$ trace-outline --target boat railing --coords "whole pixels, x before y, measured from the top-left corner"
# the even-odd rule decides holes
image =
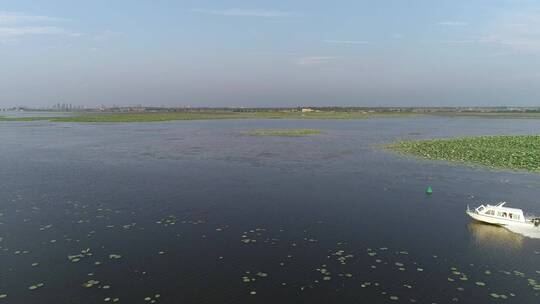
[[[467,205],[467,212],[476,213],[477,213],[477,210],[475,209],[470,209],[470,207],[471,206]]]
[[[528,213],[524,214],[524,216],[525,220],[529,221],[530,220],[535,220],[533,219],[538,218],[538,216],[530,213]]]

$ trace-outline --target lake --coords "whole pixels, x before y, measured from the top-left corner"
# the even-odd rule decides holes
[[[540,119],[498,119],[421,116],[356,120],[224,120],[153,123],[91,124],[36,122],[0,122],[0,296],[0,303],[405,303],[538,303],[540,299],[540,240],[528,238],[497,227],[474,223],[464,213],[467,206],[505,201],[528,212],[540,214],[540,175],[505,171],[422,160],[384,150],[380,146],[401,139],[426,139],[472,135],[539,134]],[[273,128],[319,129],[324,133],[306,137],[261,137],[245,135],[251,130]],[[424,194],[427,186],[434,188],[431,196]]]

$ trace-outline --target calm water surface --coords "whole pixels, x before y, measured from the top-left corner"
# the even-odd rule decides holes
[[[430,303],[538,303],[540,299],[540,240],[527,238],[496,227],[473,223],[463,214],[467,205],[505,200],[529,212],[540,214],[540,175],[490,170],[415,159],[385,151],[378,146],[395,140],[479,135],[540,133],[540,120],[421,117],[343,121],[246,120],[116,124],[78,124],[39,122],[0,122],[0,298],[0,303]],[[261,128],[312,128],[324,130],[322,135],[298,138],[246,136],[244,132]],[[427,185],[433,186],[433,196],[423,194]]]

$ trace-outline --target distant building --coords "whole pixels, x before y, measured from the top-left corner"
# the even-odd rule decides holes
[[[313,112],[316,111],[310,108],[302,108],[301,111],[303,113]]]

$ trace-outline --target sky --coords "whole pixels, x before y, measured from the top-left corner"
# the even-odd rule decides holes
[[[19,106],[43,107],[65,102],[81,106],[128,105],[242,107],[335,106],[540,106],[540,0],[427,0],[321,1],[317,0],[227,1],[102,0],[84,1],[60,0],[0,0],[0,107]]]

